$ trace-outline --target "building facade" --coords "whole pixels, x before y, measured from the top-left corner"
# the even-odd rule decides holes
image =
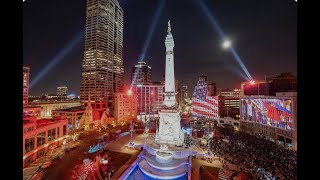
[[[53,118],[64,117],[66,117],[68,120],[68,129],[71,131],[75,130],[80,128],[80,121],[84,113],[86,108],[83,106],[75,106],[77,107],[66,108],[64,109],[52,110],[52,114],[51,112]]]
[[[189,98],[188,91],[188,86],[184,85],[179,92],[179,99],[180,103],[179,104],[181,108],[186,109],[184,108],[188,102]]]
[[[297,96],[296,92],[286,92],[280,93],[280,92],[273,96],[244,96],[240,98],[241,105],[240,130],[242,131],[265,139],[287,148],[297,149]]]
[[[39,119],[41,118],[41,107],[39,106],[29,106],[31,105],[23,107],[23,120]]]
[[[224,96],[219,96],[221,95],[217,96],[218,100],[218,111],[219,117],[225,117],[226,115],[225,105],[224,102],[225,104]]]
[[[241,95],[249,95],[247,96],[253,95],[257,95],[266,96],[270,95],[269,87],[269,83],[267,81],[263,80],[259,81],[251,82],[243,82],[241,85]]]
[[[65,117],[65,119],[49,119],[27,120],[23,120],[23,168],[27,167],[31,163],[38,158],[46,155],[47,153],[63,144],[63,141],[67,138],[68,132],[67,123],[68,125],[68,121]]]
[[[254,82],[243,82],[241,85],[241,95],[256,95],[275,96],[277,92],[296,92],[297,90],[297,78],[292,73],[288,72],[289,73],[282,73],[278,76],[266,77],[265,80],[262,80]]]
[[[164,86],[159,83],[154,83],[151,85],[137,85],[134,90],[135,95],[136,93],[137,99],[137,118],[140,120],[145,121],[143,120],[148,119],[152,116],[153,117],[157,117],[158,115],[158,111],[160,110],[164,100],[163,91],[164,93]]]
[[[181,98],[183,99],[187,99],[189,96],[188,90],[188,86],[184,85],[183,87],[182,85],[181,92]]]
[[[216,83],[209,83],[208,86],[208,90],[209,96],[217,96],[217,90]]]
[[[221,116],[218,121],[218,126],[229,125],[231,125],[235,130],[239,130],[240,128],[240,120],[238,119],[234,119],[230,117],[225,117],[221,118]]]
[[[28,101],[29,89],[29,81],[30,69],[29,67],[25,67],[24,65],[23,70],[23,106],[24,106],[28,105]]]
[[[228,116],[235,119],[239,119],[240,117],[240,94],[241,90],[239,89],[226,89],[221,91],[220,90],[219,96],[222,96],[223,98],[224,108],[224,112],[222,112],[223,116],[221,117]]]
[[[42,107],[41,108],[41,117],[44,118],[51,118],[52,112],[52,110],[56,110],[69,108],[74,107],[80,106],[82,104],[78,101],[74,101],[76,102],[50,102],[46,103],[42,102],[40,103],[33,103],[33,105]]]
[[[136,86],[138,84],[152,84],[152,71],[151,67],[147,65],[144,61],[139,61],[133,68],[132,66],[131,81],[131,86]]]
[[[218,96],[210,96],[209,93],[208,89],[207,76],[201,75],[199,78],[192,97],[192,115],[195,117],[202,118],[217,119],[219,116],[219,105]]]
[[[128,93],[115,93],[114,97],[115,107],[114,114],[115,120],[117,124],[129,124],[130,122],[130,120],[136,120],[137,118],[137,96],[130,91],[126,92]]]
[[[68,88],[65,86],[60,86],[62,87],[57,87],[57,95],[60,96],[66,96],[68,92]]]
[[[89,98],[87,106],[80,120],[79,130],[80,129],[82,129],[86,131],[89,130],[96,130],[100,128],[104,125],[104,118],[108,117],[106,111],[102,110],[94,109],[92,107],[90,98]]]
[[[92,101],[92,106],[94,109],[105,110],[112,106],[112,97],[114,92],[121,92],[123,89],[124,78],[123,55],[123,11],[117,0],[87,0],[86,21],[85,47],[82,68],[82,80],[80,90],[80,98],[84,105],[87,106],[89,95]]]

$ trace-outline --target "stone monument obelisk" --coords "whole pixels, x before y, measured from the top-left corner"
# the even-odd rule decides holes
[[[171,33],[171,25],[169,19],[168,23],[168,27],[167,34],[165,42],[166,50],[166,55],[165,78],[165,87],[163,108],[159,111],[160,116],[158,133],[156,135],[155,141],[159,144],[166,144],[171,145],[182,146],[184,139],[184,135],[181,129],[180,120],[180,112],[178,111],[177,104],[175,96],[176,95],[175,88],[174,64],[174,55],[173,51],[174,45],[174,41],[173,37]]]

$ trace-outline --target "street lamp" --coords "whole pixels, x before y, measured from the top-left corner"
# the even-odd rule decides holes
[[[131,119],[130,132],[130,138],[129,147],[133,147],[134,146],[133,137],[134,129],[133,122]]]

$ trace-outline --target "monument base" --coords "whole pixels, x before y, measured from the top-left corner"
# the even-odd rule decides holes
[[[160,116],[159,125],[159,130],[156,135],[155,141],[159,144],[169,144],[177,146],[182,146],[184,141],[184,134],[181,129],[180,120],[180,112],[179,112],[175,109],[165,109],[167,110],[162,110],[159,112]]]

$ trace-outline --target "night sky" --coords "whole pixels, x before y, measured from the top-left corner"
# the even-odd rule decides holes
[[[23,10],[23,64],[30,67],[30,83],[38,76],[42,77],[30,89],[30,95],[39,95],[43,93],[56,93],[56,86],[66,85],[69,89],[69,93],[79,94],[81,79],[81,69],[83,56],[86,9],[86,0],[25,0]],[[296,75],[297,67],[297,6],[295,0],[203,0],[225,33],[233,41],[233,46],[243,61],[251,75],[255,79],[264,79],[265,75],[273,76],[285,72],[292,72]],[[221,48],[221,38],[211,24],[205,13],[197,4],[199,0],[167,0],[156,24],[145,58],[147,63],[153,68],[153,81],[160,81],[165,72],[165,49],[164,42],[167,32],[167,22],[170,18],[175,44],[175,75],[179,82],[179,86],[189,85],[189,92],[192,92],[200,74],[208,75],[209,82],[216,82],[218,89],[229,88],[240,88],[240,83],[244,81],[245,74],[230,52]],[[124,12],[124,51],[125,85],[130,86],[130,79],[131,67],[138,62],[140,56],[157,9],[161,0],[118,0]],[[67,47],[71,40],[80,37],[80,41],[76,42],[73,48]],[[50,64],[54,64],[42,75],[37,75]],[[59,63],[55,59],[60,59]]]

